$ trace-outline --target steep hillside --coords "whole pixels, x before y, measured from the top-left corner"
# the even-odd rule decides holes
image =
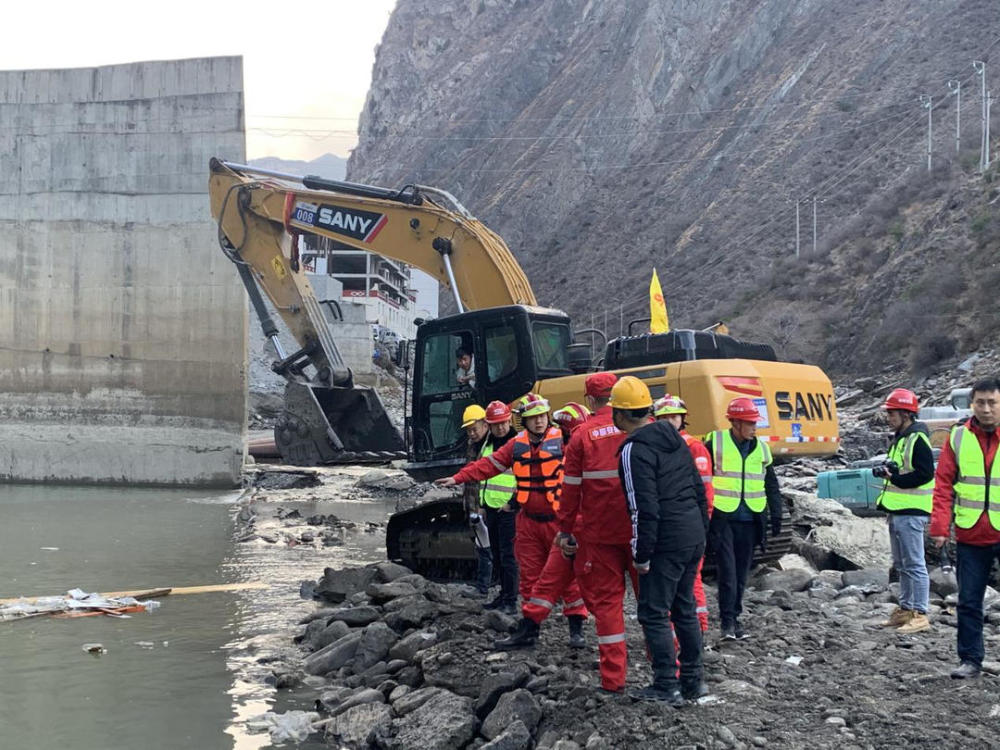
[[[1000,281],[992,174],[977,176],[981,99],[973,59],[987,61],[987,82],[1000,48],[1000,6],[987,0],[884,0],[880,2],[681,0],[542,2],[519,0],[400,0],[379,49],[357,148],[348,164],[349,179],[389,185],[417,182],[446,187],[506,239],[531,278],[539,299],[618,333],[618,320],[643,316],[650,268],[658,267],[674,325],[700,327],[723,318],[742,336],[773,341],[791,355],[817,361],[835,371],[854,372],[904,361],[916,370],[985,342],[999,321],[986,294]],[[926,172],[927,114],[918,96],[933,98],[935,171]],[[948,94],[950,79],[962,82],[962,152],[955,150],[955,97]],[[795,200],[801,202],[801,258],[795,259]],[[812,252],[812,198],[817,200],[818,245]]]

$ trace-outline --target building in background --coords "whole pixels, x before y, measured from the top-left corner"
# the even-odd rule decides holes
[[[416,334],[415,319],[437,317],[437,284],[427,275],[403,263],[351,247],[325,237],[306,236],[303,257],[304,268],[310,273],[333,276],[342,286],[343,300],[364,304],[367,309],[367,321],[374,326],[394,332],[401,339],[413,339]],[[420,280],[420,292],[413,281],[416,273],[427,278]],[[433,287],[433,294],[428,284],[428,279]]]

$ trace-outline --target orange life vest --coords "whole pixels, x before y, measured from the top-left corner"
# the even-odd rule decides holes
[[[522,430],[514,439],[512,469],[517,483],[516,500],[522,505],[527,503],[532,493],[543,494],[552,507],[553,512],[558,511],[563,473],[563,443],[561,430],[557,427],[550,426],[538,446],[536,455],[532,457],[532,449],[527,430]],[[538,472],[533,475],[531,469],[538,466]]]

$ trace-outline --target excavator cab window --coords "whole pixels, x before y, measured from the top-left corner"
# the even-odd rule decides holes
[[[568,325],[562,322],[555,322],[543,320],[532,320],[532,338],[535,361],[540,375],[554,373],[563,374],[570,370],[568,359],[568,349],[570,342],[570,333]]]
[[[508,324],[484,327],[484,334],[487,374],[490,384],[495,384],[517,374],[518,362],[517,344],[515,328]]]

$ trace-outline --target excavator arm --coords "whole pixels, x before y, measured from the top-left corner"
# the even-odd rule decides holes
[[[276,444],[287,461],[304,464],[386,457],[402,449],[402,442],[373,390],[355,387],[351,373],[343,360],[299,260],[298,234],[315,234],[422,269],[453,291],[459,311],[512,304],[535,304],[535,297],[528,280],[501,238],[469,214],[450,194],[434,188],[413,185],[397,190],[280,173],[212,159],[209,187],[212,213],[217,221],[220,247],[235,264],[263,328],[279,356],[272,368],[287,379],[286,412],[275,428]],[[260,291],[265,293],[300,348],[294,352],[284,352]]]

